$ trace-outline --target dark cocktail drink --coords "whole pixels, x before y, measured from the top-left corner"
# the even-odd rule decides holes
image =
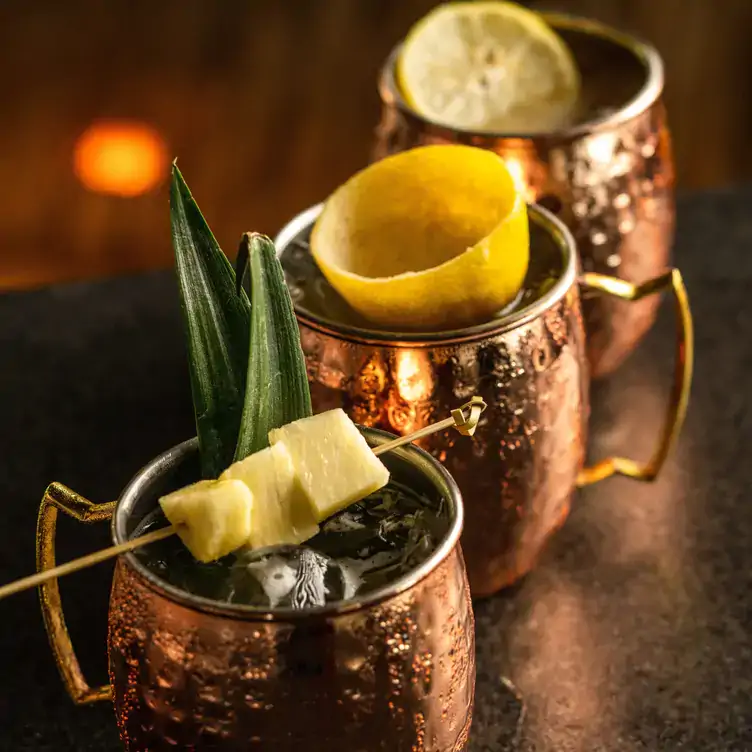
[[[175,536],[139,550],[137,556],[154,574],[191,594],[225,603],[247,605],[267,609],[317,607],[362,596],[393,582],[425,561],[446,534],[450,523],[449,510],[443,499],[422,494],[403,484],[392,481],[385,487],[325,521],[317,535],[301,545],[281,545],[235,553],[211,563],[198,562]],[[166,525],[162,512],[157,507],[134,531],[134,537]]]

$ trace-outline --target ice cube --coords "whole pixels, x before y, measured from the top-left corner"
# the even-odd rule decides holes
[[[297,576],[296,567],[285,556],[265,554],[254,561],[244,562],[247,572],[253,576],[260,584],[268,600],[270,608],[275,608],[288,596],[296,582]]]
[[[300,608],[323,606],[326,602],[326,596],[329,591],[325,584],[325,578],[330,565],[335,563],[331,559],[309,548],[304,548],[299,554],[296,580],[291,592],[291,607]]]

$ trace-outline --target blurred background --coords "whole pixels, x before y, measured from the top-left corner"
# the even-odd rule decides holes
[[[165,174],[174,155],[222,246],[231,256],[241,232],[252,229],[272,234],[298,210],[324,198],[338,183],[367,162],[380,109],[375,84],[381,61],[414,21],[437,3],[428,0],[162,0],[3,0],[0,4],[0,79],[3,96],[0,119],[0,289],[35,287],[56,281],[108,276],[172,264]],[[751,3],[747,0],[552,0],[524,4],[588,15],[652,40],[664,57],[667,71],[666,97],[673,130],[679,189],[705,188],[746,179],[752,172]]]

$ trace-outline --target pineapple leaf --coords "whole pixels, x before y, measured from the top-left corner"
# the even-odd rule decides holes
[[[239,432],[248,363],[250,317],[250,303],[243,289],[237,291],[234,270],[216,241],[177,166],[173,163],[170,196],[172,236],[188,355],[192,395],[200,453],[202,474],[206,478],[216,478],[231,463]]]
[[[244,235],[239,247],[235,262],[236,286],[237,293],[240,294],[243,289],[244,281],[249,269],[250,261],[250,243],[246,241],[246,236]]]
[[[312,414],[311,401],[304,358],[300,343],[300,337],[289,292],[286,286],[282,268],[270,238],[257,233],[246,233],[242,238],[238,256],[238,284],[242,291],[242,279],[249,262],[251,275],[251,302],[250,347],[244,405],[234,460],[240,460],[269,446],[268,433],[273,429]]]

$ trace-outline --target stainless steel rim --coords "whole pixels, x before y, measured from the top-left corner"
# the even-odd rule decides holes
[[[498,317],[480,325],[454,330],[438,332],[393,332],[362,328],[329,320],[311,313],[295,304],[295,312],[300,324],[342,339],[363,344],[384,345],[399,347],[433,347],[472,341],[512,330],[536,318],[559,301],[577,281],[577,264],[574,239],[564,224],[551,213],[538,205],[528,205],[529,220],[541,227],[553,238],[562,254],[563,266],[561,274],[552,287],[542,296],[528,305],[508,315]],[[275,238],[277,253],[281,254],[300,234],[307,234],[321,212],[324,203],[306,209],[285,225]]]

